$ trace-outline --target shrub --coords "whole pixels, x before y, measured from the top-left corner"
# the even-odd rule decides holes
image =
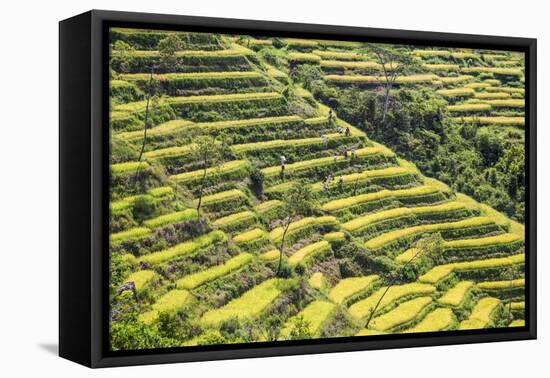
[[[251,171],[250,176],[250,188],[256,197],[261,198],[263,194],[265,176],[262,171],[256,168]]]
[[[132,202],[132,216],[138,223],[142,223],[144,220],[149,218],[156,212],[157,208],[156,202],[151,198],[147,196],[138,196]]]

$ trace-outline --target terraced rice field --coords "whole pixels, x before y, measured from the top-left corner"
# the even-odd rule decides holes
[[[117,28],[112,32],[111,129],[111,165],[110,240],[111,347],[116,350],[332,337],[426,332],[525,325],[524,228],[493,209],[451,190],[446,184],[423,175],[415,165],[399,158],[399,154],[369,138],[359,125],[350,125],[300,85],[292,82],[294,70],[305,64],[318,66],[324,74],[319,79],[340,90],[356,85],[369,92],[383,84],[381,65],[362,43],[300,39],[243,38],[197,33],[142,32]],[[516,62],[512,56],[453,49],[441,50],[410,48],[419,70],[398,77],[396,87],[422,86],[440,95],[453,122],[481,127],[523,127],[524,92],[517,83],[523,76],[523,66],[497,66],[497,62]],[[315,197],[309,210],[289,216],[289,198],[298,185]],[[201,138],[212,138],[209,147],[220,151],[216,159],[203,159],[197,154]],[[159,42],[172,33],[180,43],[168,60]],[[270,60],[264,49],[276,49],[284,58],[280,61]],[[155,94],[148,99],[149,82],[154,82]],[[424,242],[434,239],[437,247],[426,247]]]

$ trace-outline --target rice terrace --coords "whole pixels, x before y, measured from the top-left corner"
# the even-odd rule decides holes
[[[110,349],[127,350],[395,334],[525,326],[525,246],[524,55],[514,52],[324,40],[111,28],[110,33],[110,219],[109,259]]]

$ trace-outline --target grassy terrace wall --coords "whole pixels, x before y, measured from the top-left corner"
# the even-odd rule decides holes
[[[377,91],[383,84],[383,68],[365,43],[302,39],[225,36],[202,33],[174,33],[181,44],[167,63],[161,44],[171,32],[116,29],[111,34],[111,132],[110,287],[112,308],[111,339],[114,349],[135,349],[400,333],[410,333],[521,325],[525,321],[524,228],[493,209],[455,191],[441,181],[425,177],[418,168],[365,132],[366,125],[344,122],[344,116],[316,99],[314,87],[296,78],[302,70],[314,70],[317,79],[328,87],[338,103],[341,90]],[[524,91],[519,87],[524,72],[514,55],[456,49],[409,49],[419,66],[396,79],[395,87],[429,91],[446,105],[442,115],[458,126],[520,130],[524,125]],[[286,202],[295,183],[305,186],[314,195],[313,209],[289,217]],[[219,162],[205,166],[194,160],[199,135],[213,137],[224,150]],[[418,260],[403,268],[422,247],[421,241],[429,236],[440,236],[437,256],[420,253]],[[149,104],[147,139],[143,144],[148,88],[151,78],[155,89]],[[398,272],[398,279],[392,287],[388,285]],[[280,155],[286,158],[283,172]]]

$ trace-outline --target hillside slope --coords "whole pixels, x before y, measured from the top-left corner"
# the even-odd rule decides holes
[[[524,226],[431,178],[423,176],[417,168],[342,119],[303,88],[291,83],[286,73],[268,64],[255,49],[272,41],[251,39],[244,43],[228,36],[115,29],[111,31],[112,54],[111,107],[111,188],[110,239],[111,345],[114,350],[379,334],[513,326],[521,324],[523,317]],[[286,197],[294,181],[309,187],[319,201],[316,210],[291,224],[285,240],[284,272],[276,276]],[[291,59],[323,62],[311,49],[323,49],[344,58],[354,43],[288,40],[307,52],[296,53]],[[194,159],[197,140],[208,135],[223,143],[223,160],[209,167]],[[182,44],[167,65],[157,47],[169,35],[176,35]],[[418,256],[428,242],[436,244],[437,255]],[[143,146],[145,117],[151,125]],[[284,174],[280,165],[281,154],[286,158]],[[199,184],[206,173],[208,178],[202,191]],[[325,185],[321,184],[330,175],[335,179]],[[146,101],[153,85],[155,96]],[[196,210],[202,192],[200,214]],[[254,185],[260,176],[263,185]]]

